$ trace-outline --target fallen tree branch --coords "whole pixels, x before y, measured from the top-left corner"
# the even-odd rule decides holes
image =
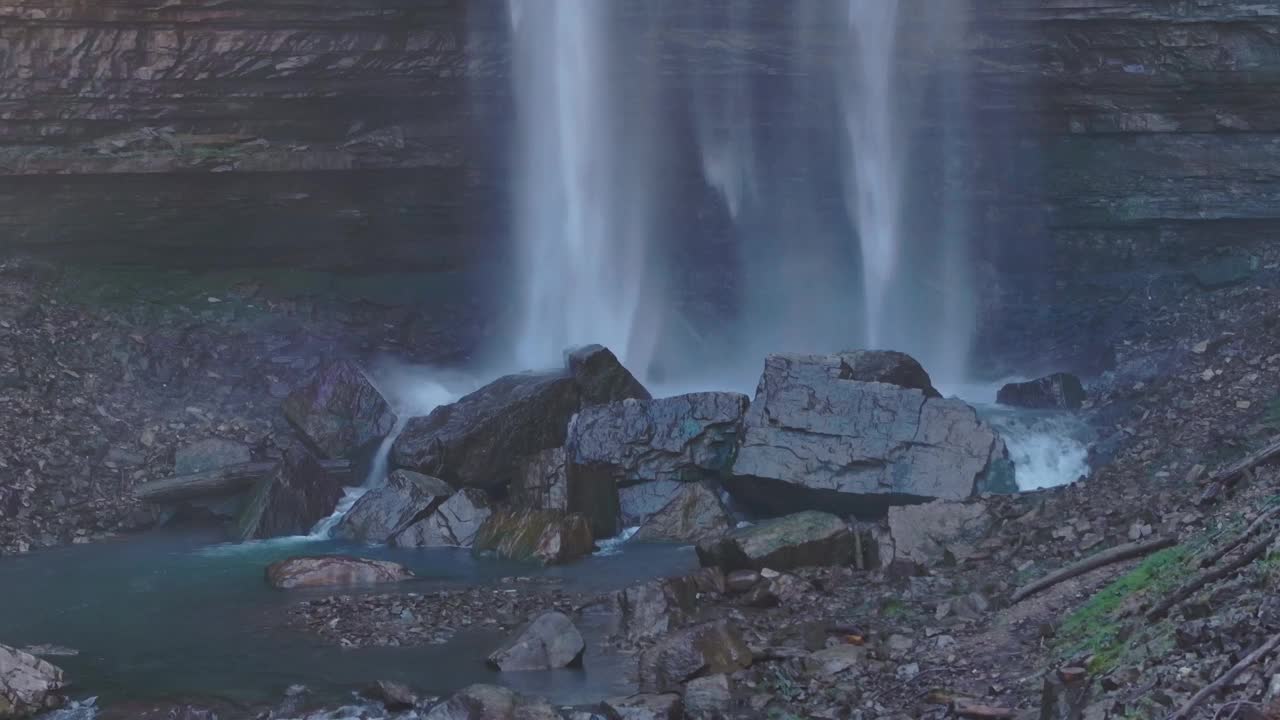
[[[1230,487],[1245,473],[1280,456],[1280,438],[1274,438],[1271,443],[1209,477],[1205,482],[1206,490],[1202,497],[1202,503],[1217,497],[1217,488]]]
[[[1198,692],[1177,711],[1165,719],[1168,720],[1185,720],[1193,710],[1210,697],[1226,688],[1235,678],[1251,665],[1267,654],[1275,650],[1280,644],[1280,634],[1277,634],[1225,672],[1222,676]]]
[[[1161,538],[1145,542],[1126,544],[1098,553],[1059,570],[1051,573],[1016,590],[1011,597],[1012,602],[1018,602],[1029,596],[1067,580],[1103,566],[1156,552],[1176,544],[1173,538]]]
[[[1263,555],[1277,537],[1277,531],[1272,531],[1252,545],[1248,546],[1235,560],[1215,570],[1204,572],[1185,584],[1146,614],[1149,621],[1154,621],[1163,618],[1175,607],[1193,595],[1204,586],[1230,576]]]
[[[251,462],[232,465],[204,472],[187,474],[144,483],[133,489],[134,496],[143,502],[159,504],[175,503],[205,497],[228,495],[246,490],[275,472],[278,466],[277,462]],[[352,467],[349,461],[328,461],[320,462],[321,467],[331,474],[348,473]]]
[[[1245,542],[1270,519],[1280,512],[1280,504],[1263,513],[1257,518],[1239,535],[1234,538],[1218,550],[1201,560],[1200,567],[1204,569],[1215,564],[1232,551]]]

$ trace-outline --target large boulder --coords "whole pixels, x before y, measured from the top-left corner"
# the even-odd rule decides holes
[[[632,538],[638,541],[690,543],[697,543],[719,537],[735,526],[732,518],[715,491],[702,482],[684,483],[668,504],[646,520]]]
[[[390,544],[397,547],[471,547],[478,531],[493,511],[491,499],[485,491],[473,488],[464,488],[451,496],[427,516],[415,522],[391,537]]]
[[[582,636],[568,616],[558,612],[548,612],[540,616],[520,629],[501,647],[488,657],[488,662],[501,671],[531,671],[556,669],[580,664],[586,646]]]
[[[654,638],[687,624],[696,612],[697,587],[691,578],[670,578],[650,581],[628,587],[615,593],[614,602],[619,614],[620,631],[632,642]]]
[[[854,379],[846,355],[775,355],[768,357],[756,397],[746,415],[742,442],[727,487],[736,499],[758,512],[771,516],[810,508],[866,516],[882,515],[889,506],[936,498],[959,500],[971,497],[993,469],[1001,468],[1008,455],[1003,442],[992,428],[979,419],[975,410],[959,400],[934,397],[917,388]]]
[[[808,566],[838,565],[848,563],[853,556],[854,539],[845,521],[831,514],[814,511],[808,511],[764,521],[755,525],[737,529],[718,539],[702,543],[697,548],[699,559],[704,566],[721,568],[726,571],[745,569],[787,569]]]
[[[1004,405],[1032,409],[1076,410],[1081,408],[1086,398],[1086,393],[1080,380],[1077,376],[1067,373],[1057,373],[1027,382],[1006,384],[997,392],[997,403]]]
[[[369,490],[355,503],[334,529],[333,537],[367,543],[385,543],[394,535],[412,523],[427,516],[454,494],[453,488],[441,480],[406,470],[397,470],[390,474],[383,486]]]
[[[345,556],[323,556],[319,557],[293,557],[273,563],[266,568],[267,583],[278,589],[357,586],[400,582],[414,577],[413,573],[403,566],[396,563]]]
[[[447,700],[433,707],[425,716],[425,720],[562,720],[559,714],[546,700],[522,696],[507,688],[492,685],[476,684],[459,690]]]
[[[546,372],[531,372],[505,376],[449,405],[440,406],[425,417],[410,420],[392,447],[392,464],[442,478],[455,487],[505,488],[518,474],[521,462],[537,453],[564,445],[570,418],[583,406],[640,395],[647,398],[648,394],[607,350],[601,349],[581,357],[572,354],[569,359],[575,367]]]
[[[387,435],[395,425],[396,417],[389,405],[358,366],[348,361],[336,361],[323,365],[309,383],[291,393],[284,402],[283,408],[286,417],[313,449],[324,457],[335,458],[348,457],[357,450]]]
[[[0,719],[21,718],[60,706],[64,701],[61,691],[66,687],[63,671],[57,667],[26,652],[0,644]]]
[[[619,517],[592,514],[599,507],[613,510],[603,498],[621,489],[617,510],[624,525],[639,524],[672,501],[683,483],[720,480],[730,471],[749,399],[737,393],[704,392],[654,400],[630,400],[586,408],[575,417],[569,429],[566,454],[570,509],[587,513],[593,517],[593,530],[614,535]]]
[[[689,627],[666,636],[642,653],[639,660],[639,690],[643,693],[678,692],[684,683],[696,677],[725,673],[732,673],[749,667],[752,661],[752,653],[737,627],[723,619]]]
[[[567,563],[590,554],[594,548],[593,538],[586,518],[582,514],[550,510],[503,510],[495,512],[486,519],[476,534],[473,547],[476,552],[491,551],[501,558],[522,561],[535,561],[547,565]]]
[[[306,534],[321,520],[331,515],[344,495],[343,476],[326,471],[310,453],[300,447],[286,452],[283,460],[273,473],[256,484],[234,524],[232,536],[239,541]]]
[[[937,398],[943,397],[933,386],[929,375],[916,359],[904,353],[893,351],[847,351],[836,354],[840,361],[839,379],[884,383],[908,389],[916,389],[922,391],[926,397]]]
[[[926,504],[891,508],[888,515],[889,532],[886,541],[880,541],[878,550],[880,562],[886,566],[898,563],[927,567],[950,562],[961,562],[976,552],[978,543],[987,536],[995,522],[985,503],[978,501],[964,503],[936,501]]]
[[[544,510],[568,510],[568,498],[564,448],[554,448],[542,451],[521,461],[518,472],[509,490],[509,501],[514,507]]]

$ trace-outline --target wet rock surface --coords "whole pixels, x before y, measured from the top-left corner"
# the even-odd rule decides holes
[[[331,515],[344,495],[344,477],[329,472],[305,449],[295,448],[288,451],[276,471],[258,483],[251,491],[232,529],[232,536],[238,540],[265,539],[285,536],[306,535],[321,520]]]
[[[276,562],[267,567],[265,573],[268,584],[279,589],[355,586],[393,583],[411,579],[414,574],[402,565],[385,561],[377,561],[345,556],[325,556],[321,557],[296,557]]]
[[[563,613],[551,612],[539,616],[515,632],[510,640],[489,656],[488,663],[505,672],[520,671],[550,670],[581,664],[585,646],[582,636],[569,617]]]
[[[694,544],[719,537],[734,527],[734,520],[716,492],[706,484],[699,482],[691,482],[683,485],[669,503],[647,519],[632,538],[638,541],[687,543]]]
[[[547,510],[523,510],[517,511],[501,510],[490,515],[478,529],[474,538],[473,547],[476,552],[491,552],[500,558],[519,561],[532,561],[547,565],[563,564],[589,555],[595,549],[587,518],[581,514]]]
[[[493,512],[493,503],[486,492],[473,488],[465,488],[452,495],[426,517],[413,523],[390,539],[390,544],[397,547],[471,547],[477,534],[485,522]]]
[[[1027,382],[1006,384],[998,391],[997,400],[1000,404],[1033,409],[1079,410],[1086,400],[1086,394],[1080,379],[1074,375],[1066,373],[1058,373]]]
[[[385,399],[369,380],[363,369],[347,360],[322,365],[310,383],[296,390],[285,399],[283,406],[285,416],[312,448],[324,457],[336,458],[347,457],[359,449],[387,435],[395,424],[396,418]]]
[[[62,670],[48,662],[20,650],[0,645],[0,718],[24,718],[42,711],[60,706],[65,701],[62,692],[67,684]]]
[[[846,522],[835,515],[813,511],[808,511],[757,523],[748,527],[737,529],[720,538],[703,542],[697,546],[698,557],[704,566],[718,567],[726,571],[745,569],[784,569],[812,565],[842,565],[850,561],[854,548],[854,540]]]
[[[334,528],[334,537],[369,543],[384,543],[416,520],[429,515],[454,494],[453,488],[441,480],[405,470],[396,470],[389,475],[384,485],[370,490],[361,497]]]

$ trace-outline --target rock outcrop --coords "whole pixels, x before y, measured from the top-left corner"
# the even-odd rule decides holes
[[[697,548],[699,558],[704,566],[721,568],[726,571],[745,569],[763,570],[767,568],[776,570],[810,566],[846,564],[853,556],[854,539],[845,521],[833,515],[815,511],[806,511],[734,530],[721,538],[701,543]]]
[[[313,449],[324,457],[335,458],[348,457],[357,450],[387,435],[396,423],[396,418],[387,402],[368,379],[360,367],[348,361],[337,361],[322,366],[310,383],[288,395],[283,405],[285,416]]]
[[[510,640],[488,657],[489,664],[504,672],[546,670],[562,668],[580,664],[585,650],[585,644],[582,636],[569,617],[560,612],[551,612],[541,615],[515,632]]]
[[[294,448],[287,452],[284,459],[272,474],[259,482],[252,490],[231,531],[232,537],[240,541],[306,534],[321,520],[331,515],[344,495],[343,476],[326,471],[310,453],[300,448]]]
[[[993,467],[1008,456],[1002,440],[968,405],[958,400],[929,397],[921,389],[852,379],[853,369],[842,355],[773,355],[768,358],[757,393],[744,422],[743,440],[727,486],[737,499],[768,515],[807,509],[819,509],[850,514],[873,515],[884,513],[888,506],[935,498],[959,500],[972,496]]]
[[[581,514],[539,510],[500,510],[490,515],[476,532],[473,545],[475,552],[492,552],[500,558],[522,561],[535,561],[547,565],[567,563],[590,554],[595,546],[586,517]]]
[[[1079,378],[1069,373],[1057,373],[1031,381],[1005,384],[998,392],[996,402],[1005,405],[1033,409],[1077,410],[1081,408],[1086,398],[1086,393]]]
[[[683,683],[700,676],[735,672],[751,665],[752,654],[735,625],[723,620],[692,626],[665,636],[641,654],[639,662],[639,688],[642,693],[656,693],[679,692]]]
[[[523,696],[509,689],[494,685],[476,684],[464,688],[430,710],[425,716],[425,720],[562,720],[560,716],[551,705],[542,699]]]
[[[542,451],[521,461],[519,470],[509,490],[509,500],[514,507],[547,510],[568,510],[568,498],[564,448],[554,448]]]
[[[23,718],[62,705],[64,701],[62,693],[67,684],[61,669],[24,651],[0,645],[0,718],[7,720],[11,718]]]
[[[295,557],[273,563],[267,567],[265,573],[268,584],[277,589],[359,586],[400,582],[412,578],[414,574],[403,566],[393,562],[377,561],[347,556],[322,556],[318,557]]]
[[[697,543],[719,537],[734,527],[734,521],[716,492],[701,481],[683,484],[669,503],[646,520],[631,539],[638,541],[688,543]]]
[[[390,544],[397,547],[471,547],[478,531],[493,511],[491,499],[485,491],[473,488],[464,488],[451,496],[426,517],[411,524],[402,531],[391,537]]]
[[[717,481],[727,473],[732,463],[749,399],[736,393],[706,392],[653,400],[630,400],[586,408],[575,417],[569,429],[566,454],[570,509],[607,507],[607,499],[617,493],[621,524],[637,525],[672,502],[685,483],[701,480]],[[593,528],[614,535],[618,519],[593,516]]]
[[[397,467],[412,469],[442,479],[456,487],[504,488],[520,474],[520,463],[526,458],[564,445],[570,418],[584,406],[621,399],[644,391],[629,373],[606,349],[599,348],[576,360],[573,368],[543,372],[531,372],[505,376],[449,405],[438,407],[428,417],[411,419],[392,448],[392,463]]]
[[[391,472],[383,486],[369,490],[355,503],[333,530],[333,537],[369,543],[383,543],[412,523],[429,515],[454,494],[453,488],[441,480],[405,470]]]

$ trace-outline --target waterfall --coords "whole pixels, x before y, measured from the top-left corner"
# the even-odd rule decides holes
[[[655,326],[642,320],[661,318],[650,270],[651,218],[649,199],[654,183],[648,166],[653,143],[643,114],[630,112],[641,71],[620,52],[619,23],[625,22],[616,3],[597,0],[510,0],[516,104],[516,237],[519,253],[520,316],[515,351],[517,367],[539,367],[558,364],[565,347],[598,342],[610,347],[637,373],[643,374],[651,353]]]

